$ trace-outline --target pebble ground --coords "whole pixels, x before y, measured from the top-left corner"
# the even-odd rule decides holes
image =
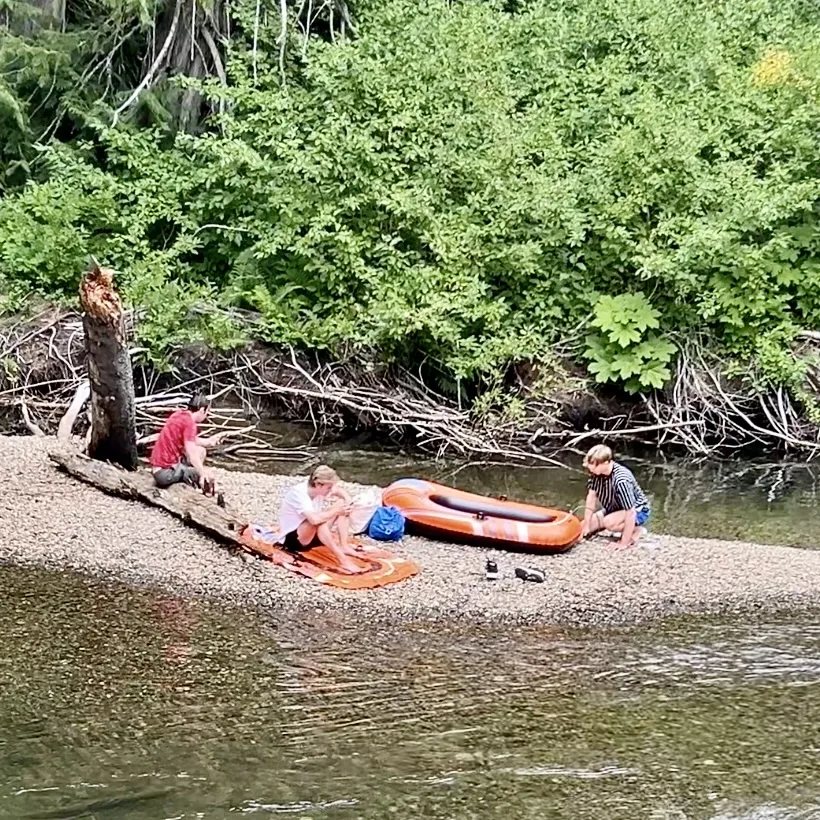
[[[279,610],[346,611],[371,621],[463,619],[476,622],[540,623],[616,625],[682,614],[738,613],[820,609],[820,551],[650,534],[639,548],[614,552],[602,538],[590,539],[560,557],[513,553],[407,537],[395,549],[421,563],[419,576],[386,589],[352,592],[334,590],[224,547],[163,512],[143,504],[114,498],[61,473],[47,458],[50,439],[0,436],[0,463],[4,488],[0,498],[0,562],[79,572],[188,595],[204,596],[237,606]],[[281,496],[294,478],[219,470],[218,479],[231,503],[254,520],[274,522]],[[537,566],[546,572],[546,583],[522,582],[513,576],[516,566]],[[497,582],[483,580],[484,561],[495,557],[503,576]]]

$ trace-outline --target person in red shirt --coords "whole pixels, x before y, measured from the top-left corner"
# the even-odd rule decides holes
[[[220,435],[202,439],[198,434],[198,425],[204,422],[210,409],[210,404],[205,396],[198,394],[192,397],[186,409],[181,409],[173,412],[166,421],[151,452],[150,463],[156,485],[162,488],[178,483],[186,483],[195,487],[202,487],[203,491],[214,494],[214,481],[212,472],[204,466],[207,448],[215,446],[222,440]]]

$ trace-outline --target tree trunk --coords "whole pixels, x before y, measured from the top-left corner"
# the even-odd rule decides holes
[[[126,344],[125,322],[121,302],[113,287],[113,271],[100,267],[95,261],[80,284],[80,300],[84,312],[83,319],[91,396],[91,433],[88,452],[92,458],[115,463],[129,470],[137,469],[137,452],[133,374]]]

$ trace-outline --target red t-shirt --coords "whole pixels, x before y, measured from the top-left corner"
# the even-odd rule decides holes
[[[195,441],[198,434],[197,426],[190,411],[186,410],[177,410],[172,413],[167,420],[155,444],[150,457],[151,468],[172,468],[181,461],[185,454],[185,443],[189,441]]]

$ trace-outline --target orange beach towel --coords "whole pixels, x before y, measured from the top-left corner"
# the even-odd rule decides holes
[[[351,573],[341,569],[332,552],[326,546],[319,546],[295,553],[284,549],[277,541],[278,534],[276,528],[252,522],[244,528],[239,539],[248,551],[264,556],[276,564],[296,573],[333,587],[350,590],[375,588],[399,582],[416,575],[420,569],[417,564],[393,553],[352,540],[357,553],[355,560],[361,569],[357,572]]]

